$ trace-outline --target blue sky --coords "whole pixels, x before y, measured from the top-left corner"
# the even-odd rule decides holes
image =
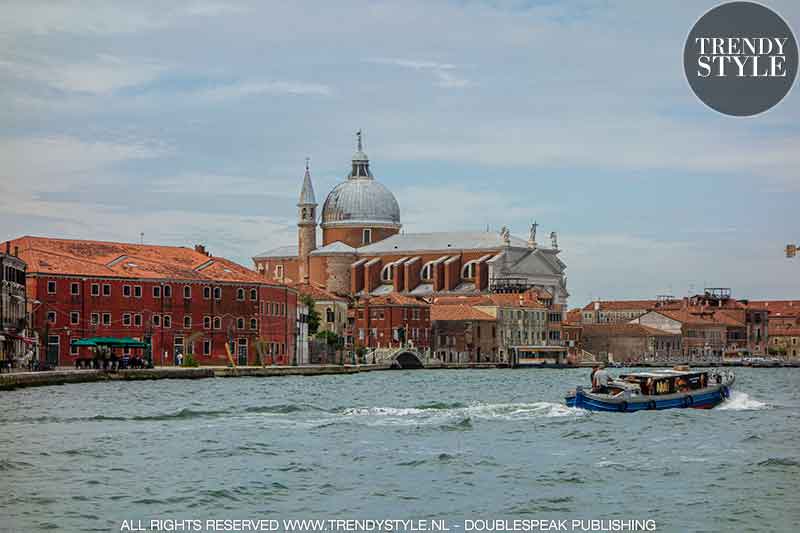
[[[247,264],[254,253],[296,241],[295,206],[306,156],[310,156],[318,201],[348,172],[355,131],[361,127],[374,174],[396,194],[406,231],[499,229],[504,224],[523,238],[532,219],[540,222],[540,236],[558,231],[573,306],[594,298],[634,298],[669,293],[679,296],[706,286],[730,286],[737,297],[800,298],[800,261],[783,258],[783,245],[800,240],[800,96],[795,89],[772,111],[746,119],[722,116],[704,106],[691,92],[682,72],[682,47],[691,25],[716,2],[579,1],[575,2],[406,1],[266,2],[41,2],[6,1],[0,9],[0,178],[0,239],[26,234],[133,241],[182,245],[204,242],[212,252]],[[800,26],[800,3],[767,1],[796,31]]]

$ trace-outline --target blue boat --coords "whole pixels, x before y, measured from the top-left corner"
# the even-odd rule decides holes
[[[681,408],[710,409],[718,405],[730,396],[730,390],[736,378],[731,372],[690,371],[687,367],[668,370],[661,370],[624,374],[609,383],[606,391],[593,391],[580,386],[566,395],[566,405],[594,411],[627,412]]]

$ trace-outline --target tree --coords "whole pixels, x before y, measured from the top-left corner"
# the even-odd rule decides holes
[[[318,332],[320,321],[320,316],[315,307],[315,300],[309,295],[302,295],[301,301],[308,309],[308,332],[309,336],[313,336]]]

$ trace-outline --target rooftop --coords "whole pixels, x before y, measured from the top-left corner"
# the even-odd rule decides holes
[[[442,304],[431,305],[431,321],[461,321],[468,320],[495,321],[494,317],[469,305],[459,304],[452,305]]]
[[[254,259],[271,258],[297,257],[299,255],[298,246],[296,245],[285,245],[287,246],[282,246],[271,249],[254,256]]]
[[[18,246],[20,256],[28,263],[28,273],[55,274],[101,277],[153,279],[207,280],[266,284],[264,278],[256,272],[227,259],[206,254],[202,247],[195,248],[156,245],[24,236],[11,242],[11,247]]]
[[[430,233],[400,233],[366,246],[359,248],[359,253],[365,254],[386,253],[395,253],[399,251],[447,251],[452,249],[459,250],[479,250],[483,249],[498,251],[506,247],[501,235],[495,232],[434,232]],[[527,241],[513,236],[510,241],[512,246],[519,247],[527,247]]]

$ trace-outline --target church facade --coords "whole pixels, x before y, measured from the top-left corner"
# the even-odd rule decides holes
[[[474,231],[409,233],[402,231],[399,204],[391,191],[374,177],[359,132],[349,174],[326,197],[319,212],[309,168],[307,163],[297,207],[298,244],[273,249],[253,257],[255,268],[271,282],[293,285],[308,284],[348,297],[376,297],[394,293],[414,297],[523,292],[534,288],[549,293],[553,304],[564,306],[568,296],[565,272],[566,265],[561,261],[555,233],[551,234],[550,247],[540,246],[536,239],[537,224],[532,225],[527,239],[515,238],[505,226],[499,233]],[[321,244],[316,240],[321,229]]]

